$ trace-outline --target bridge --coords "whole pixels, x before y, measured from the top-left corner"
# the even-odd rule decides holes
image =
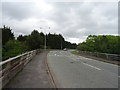
[[[67,88],[118,88],[118,78],[119,80],[118,71],[118,66],[116,65],[111,64],[103,62],[88,58],[85,58],[85,57],[72,54],[68,51],[50,51],[48,54],[48,51],[32,50],[34,51],[27,52],[25,53],[9,59],[0,63],[0,64],[2,67],[0,77],[2,81],[1,82],[3,88],[62,88],[60,87]]]
[[[5,61],[0,63],[2,66],[1,76],[2,82],[1,81],[2,87],[7,88],[53,88],[54,86],[53,81],[52,83],[52,79],[50,75],[45,61],[46,59],[47,52],[42,52],[39,50],[33,50],[35,51],[31,51],[17,56],[9,59]]]

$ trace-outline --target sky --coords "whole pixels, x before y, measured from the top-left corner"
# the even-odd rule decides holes
[[[16,37],[20,35],[20,34],[27,35],[31,33],[34,29],[38,30],[39,32],[50,33],[48,32],[53,33],[62,34],[66,41],[70,41],[72,43],[79,43],[85,41],[88,35],[117,35],[118,33],[118,2],[113,2],[116,0],[109,2],[104,0],[104,2],[100,1],[96,2],[95,0],[89,1],[75,1],[71,0],[67,1],[62,1],[48,0],[26,0],[26,2],[22,1],[14,0],[10,2],[10,0],[3,0],[2,3],[2,10],[0,10],[0,11],[2,14],[2,22],[0,25],[3,26],[3,25],[10,26]],[[42,27],[42,29],[39,28]],[[50,29],[48,28],[49,26],[50,28]]]

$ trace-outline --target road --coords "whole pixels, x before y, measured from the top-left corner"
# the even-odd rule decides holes
[[[57,87],[66,88],[118,88],[118,66],[116,65],[111,64],[95,60],[91,59],[76,55],[71,54],[69,51],[50,51],[50,53],[48,53],[47,58],[48,65],[51,71],[55,82],[57,86]]]

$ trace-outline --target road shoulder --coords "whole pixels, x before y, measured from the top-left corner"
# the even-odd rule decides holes
[[[120,62],[118,61],[109,60],[97,57],[84,54],[78,53],[71,53],[73,54],[81,56],[92,59],[99,61],[108,63],[116,65],[119,65],[120,67]]]

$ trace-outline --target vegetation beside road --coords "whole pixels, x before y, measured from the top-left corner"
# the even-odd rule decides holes
[[[106,35],[89,35],[86,40],[78,45],[78,47],[74,42],[73,44],[67,41],[65,41],[64,37],[60,34],[52,34],[50,33],[46,35],[46,41],[47,49],[57,49],[59,50],[65,48],[76,49],[76,46],[78,50],[85,51],[95,52],[104,53],[116,54],[120,54],[120,47],[119,49],[120,44],[119,39],[120,41],[120,36]],[[4,26],[2,29],[2,60],[5,60],[9,58],[13,57],[17,55],[31,50],[40,49],[44,49],[45,41],[45,34],[42,32],[39,33],[37,30],[33,30],[30,35],[22,35],[22,34],[17,37],[14,36],[14,33],[13,33],[11,28],[9,27]],[[77,54],[77,51],[72,51],[71,53]]]
[[[106,35],[97,35],[99,36],[95,35],[89,35],[86,40],[86,41],[83,42],[78,45],[77,49],[83,51],[98,52],[103,53],[116,54],[120,54],[120,46],[119,48],[120,44],[120,36]]]
[[[75,51],[69,51],[73,54],[79,54],[79,52]]]
[[[4,26],[2,29],[2,60],[6,60],[7,59],[15,56],[22,53],[32,50],[39,49],[43,49],[45,44],[44,41],[45,43],[45,34],[42,32],[39,33],[37,30],[34,30],[30,33],[32,34],[26,35],[20,35],[17,37],[14,36],[14,33],[13,33],[11,28],[9,27]],[[65,40],[61,34],[52,34],[50,33],[46,35],[46,39],[47,49],[61,49],[61,43],[62,45],[62,49],[67,47],[68,48],[74,48],[72,49],[76,48],[77,45],[74,42],[73,44],[67,41],[65,41]]]

